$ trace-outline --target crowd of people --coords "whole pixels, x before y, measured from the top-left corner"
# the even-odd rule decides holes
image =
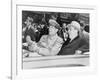
[[[68,24],[64,23],[61,24],[63,25],[59,25],[59,24],[56,20],[56,18],[52,16],[49,20],[48,23],[48,25],[45,21],[41,21],[38,25],[38,23],[34,23],[34,19],[30,17],[27,17],[26,21],[23,23],[25,24],[22,28],[22,43],[23,41],[22,47],[24,51],[32,52],[34,55],[34,52],[38,54],[39,55],[43,56],[47,56],[64,55],[74,55],[72,54],[78,55],[86,53],[84,52],[89,52],[89,32],[85,30],[86,26],[84,22],[80,21],[81,22],[76,21],[72,21]],[[23,56],[26,57],[27,57],[31,54],[27,53],[27,54],[23,52]]]

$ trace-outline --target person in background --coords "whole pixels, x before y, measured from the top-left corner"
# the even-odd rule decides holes
[[[68,26],[68,31],[69,37],[70,39],[68,43],[68,41],[64,41],[67,42],[67,43],[63,45],[59,53],[57,54],[60,55],[68,55],[79,54],[83,54],[84,52],[88,52],[89,50],[89,43],[85,40],[87,39],[83,39],[85,38],[81,36],[83,35],[80,36],[81,33],[82,35],[81,27],[79,23],[76,21],[72,21]]]
[[[62,31],[61,29],[62,33],[62,37],[64,41],[66,41],[68,37],[68,32],[66,23],[63,23],[62,26]]]
[[[31,43],[31,42],[36,40],[35,37],[35,33],[34,28],[32,24],[33,20],[31,17],[27,17],[26,21],[25,22],[26,26],[23,30],[24,33],[23,38],[23,48],[25,49],[29,49],[27,47],[32,44]]]
[[[84,38],[89,44],[89,33],[85,30],[86,26],[85,22],[84,21],[80,21],[81,30],[82,34],[81,32],[80,36],[84,37]]]
[[[48,33],[48,28],[45,22],[41,22],[40,27],[41,27],[40,30],[40,39],[43,35],[47,35]]]
[[[34,34],[35,38],[35,41],[38,42],[39,41],[40,33],[38,28],[38,24],[37,23],[33,23],[32,27],[33,25],[33,31],[35,32]]]
[[[61,48],[63,43],[63,39],[62,38],[58,36],[57,32],[59,31],[60,27],[58,23],[54,21],[52,21],[49,26],[49,34],[47,35],[43,35],[38,43],[33,42],[33,45],[29,47],[30,51],[36,52],[40,55],[45,56],[53,56],[58,54]]]
[[[87,26],[86,24],[84,30],[89,33],[90,32],[89,27],[88,23]]]

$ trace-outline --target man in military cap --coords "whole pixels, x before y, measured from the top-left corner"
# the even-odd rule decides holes
[[[50,21],[49,26],[49,34],[47,35],[43,35],[38,43],[33,42],[32,44],[33,45],[29,47],[29,50],[35,52],[36,52],[40,55],[46,56],[50,56],[57,55],[59,52],[61,48],[63,43],[63,39],[62,38],[58,36],[57,32],[59,31],[60,27],[60,25],[55,21]]]

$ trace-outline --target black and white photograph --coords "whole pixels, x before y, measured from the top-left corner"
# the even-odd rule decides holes
[[[0,59],[1,63],[0,70],[0,80],[100,80],[100,48],[99,50],[100,42],[100,14],[100,7],[99,0],[1,0],[1,6],[0,4],[1,12],[0,14],[1,26],[0,30],[1,34],[0,43],[1,48],[0,49],[1,55]]]
[[[90,14],[88,13],[81,13],[63,12],[59,12],[41,11],[36,11],[22,10],[22,68],[25,69],[43,68],[60,67],[82,67],[89,66],[89,53],[90,49],[89,46],[90,40],[89,42],[90,24]]]
[[[0,49],[1,55],[0,59],[1,63],[0,70],[0,80],[100,80],[100,48],[99,50],[100,42],[100,28],[99,24],[100,18],[100,7],[99,0],[1,0],[1,11],[0,15],[1,25],[0,31],[1,33],[0,44],[1,48]]]
[[[45,4],[37,5],[33,3],[22,3],[18,2],[17,4],[15,1],[16,5],[14,4],[13,3],[12,14],[12,63],[12,74],[13,78],[22,78],[26,79],[36,77],[43,77],[71,75],[85,75],[95,71],[96,64],[96,49],[91,45],[95,45],[95,29],[95,23],[94,25],[96,18],[95,14],[95,10],[93,7],[89,7],[83,6],[85,7],[80,6],[62,5]]]

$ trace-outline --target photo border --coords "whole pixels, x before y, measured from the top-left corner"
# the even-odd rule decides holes
[[[18,41],[17,34],[18,33],[17,29],[18,31],[17,26],[17,20],[18,22],[17,17],[17,13],[16,16],[16,72],[15,70],[16,74],[15,76],[18,76],[18,59],[17,61],[18,57],[18,53],[17,55],[18,52],[17,51],[18,47],[17,43],[18,45],[17,39]],[[61,8],[69,8],[78,9],[82,9],[95,10],[94,8],[77,8],[73,7],[75,8],[71,7],[67,7],[53,6],[47,6],[33,5],[26,5],[29,6],[33,6],[46,7],[50,7],[54,8],[52,7]],[[13,76],[13,68],[12,70],[13,66],[13,58],[12,57],[13,57],[12,53],[13,54],[12,48],[13,50],[12,46],[11,47],[11,76]],[[11,27],[11,45],[12,45],[13,45],[12,41],[13,43],[13,39],[12,32],[13,34],[12,24]],[[11,9],[11,25],[13,21],[12,17],[13,18],[12,14],[13,16],[13,9]],[[23,6],[23,4],[16,4],[16,14],[17,12],[17,6]],[[11,8],[13,7],[12,5]],[[25,5],[24,4],[24,6],[25,6]],[[14,78],[12,78],[12,79],[13,79]]]

